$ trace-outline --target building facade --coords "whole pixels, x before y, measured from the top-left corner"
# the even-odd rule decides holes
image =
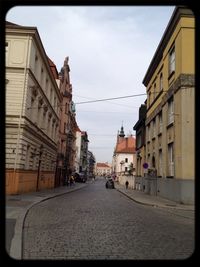
[[[100,176],[107,176],[111,175],[112,171],[112,169],[111,165],[107,163],[103,163],[97,162],[95,168],[95,175]]]
[[[114,172],[117,177],[124,175],[135,175],[136,163],[136,154],[135,143],[135,139],[132,135],[125,137],[123,126],[122,126],[120,132],[117,137],[117,141],[113,156],[112,164],[112,168],[113,174]]]
[[[79,172],[83,172],[88,175],[88,142],[89,144],[88,136],[86,131],[81,131],[81,144],[80,157]]]
[[[59,83],[58,81],[60,91],[62,98],[62,103],[60,107],[61,114],[60,118],[59,133],[59,139],[58,148],[57,163],[56,178],[57,186],[63,184],[67,184],[67,180],[69,179],[70,174],[74,171],[75,167],[76,147],[76,132],[77,126],[75,114],[75,106],[72,100],[72,85],[70,81],[70,76],[69,57],[66,57],[62,68],[59,74]]]
[[[96,160],[94,154],[90,151],[88,149],[88,178],[90,178],[90,179],[95,177],[95,166]]]
[[[75,172],[78,172],[76,173],[80,172],[80,165],[81,161],[80,163],[81,151],[81,129],[80,131],[79,127],[77,127],[76,132],[76,147],[75,162]]]
[[[6,22],[6,67],[6,148],[6,194],[15,194],[25,192],[38,190],[44,188],[50,188],[54,187],[55,171],[56,165],[60,110],[61,96],[56,82],[51,70],[46,54],[36,27],[25,27]]]
[[[148,164],[149,168],[149,175],[150,179],[145,181],[145,190],[151,194],[156,194],[178,202],[187,203],[194,203],[194,118],[195,90],[195,42],[194,44],[195,25],[194,16],[191,10],[184,7],[176,7],[165,31],[143,80],[147,93],[146,133],[145,160]]]
[[[145,170],[144,166],[145,160],[145,156],[146,134],[146,129],[145,125],[146,117],[146,104],[142,104],[140,107],[139,112],[139,119],[133,128],[136,132],[136,177],[144,177]],[[137,185],[137,182],[136,183]]]

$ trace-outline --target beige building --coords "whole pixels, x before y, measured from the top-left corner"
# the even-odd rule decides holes
[[[49,65],[49,62],[36,27],[26,27],[17,25],[7,22],[6,25],[6,122],[6,193],[13,194],[54,187],[54,182],[57,152],[59,121],[59,117],[61,97],[58,87]]]
[[[142,83],[146,86],[147,96],[146,131],[145,160],[149,167],[148,171],[150,179],[145,181],[145,191],[151,194],[157,194],[172,200],[184,203],[194,203],[194,120],[195,90],[195,43],[194,45],[195,25],[194,16],[192,11],[184,7],[177,7],[174,11],[147,71]]]
[[[104,176],[111,175],[111,169],[112,171],[111,165],[107,163],[103,163],[97,162],[95,166],[95,175],[98,176]]]

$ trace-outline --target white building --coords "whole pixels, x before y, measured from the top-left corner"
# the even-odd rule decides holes
[[[129,175],[129,174],[133,175],[135,174],[136,162],[135,140],[135,139],[132,135],[125,137],[124,131],[122,126],[120,132],[117,137],[117,143],[114,151],[112,163],[112,170],[117,176],[118,177],[122,175]]]

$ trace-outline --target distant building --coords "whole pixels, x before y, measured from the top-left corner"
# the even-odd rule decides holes
[[[59,147],[58,156],[58,164],[56,176],[57,185],[60,186],[61,182],[65,184],[69,178],[70,174],[74,171],[75,167],[76,147],[76,134],[77,126],[75,114],[75,108],[74,104],[72,100],[72,85],[70,81],[70,76],[69,57],[66,57],[64,61],[63,67],[59,73],[59,87],[61,94],[62,98],[61,113],[60,121],[59,136],[59,140],[58,149]]]
[[[6,35],[5,39],[6,61],[6,148],[6,194],[16,194],[48,188],[54,187],[57,156],[57,150],[59,126],[59,122],[61,97],[57,83],[55,79],[57,69],[54,65],[54,75],[50,65],[50,60],[47,56],[36,27],[26,27],[6,22]]]
[[[88,174],[88,142],[89,144],[88,136],[86,131],[81,131],[81,146],[80,157],[80,161],[79,172],[86,172],[84,173]]]
[[[88,178],[94,178],[95,174],[95,165],[96,161],[95,157],[91,151],[88,151]]]
[[[123,126],[122,125],[120,133],[117,136],[117,141],[113,156],[112,165],[112,169],[114,173],[118,176],[123,175],[133,175],[135,174],[136,164],[136,154],[135,143],[135,139],[136,138],[131,135],[125,137]]]
[[[139,177],[143,177],[145,169],[144,169],[143,165],[145,162],[145,155],[146,135],[146,128],[145,124],[146,118],[146,104],[142,104],[140,107],[139,112],[139,119],[133,128],[136,132],[136,176]]]
[[[96,163],[95,174],[98,176],[104,176],[111,175],[111,169],[112,171],[111,165],[107,163],[102,163],[98,162]]]
[[[82,141],[81,135],[82,137],[81,130],[80,131],[79,127],[77,127],[76,132],[76,146],[75,161],[75,172],[80,172],[81,158],[81,139]]]

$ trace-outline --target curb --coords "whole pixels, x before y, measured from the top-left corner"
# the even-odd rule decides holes
[[[116,188],[117,192],[118,191],[130,199],[139,204],[150,206],[155,207],[159,207],[157,205],[153,204],[146,203],[136,200],[122,191],[121,190]]]
[[[121,193],[123,194],[130,199],[139,204],[150,206],[160,208],[165,208],[175,210],[193,211],[195,211],[195,209],[193,210],[182,207],[172,206],[165,204],[152,204],[140,201],[135,199],[119,189],[120,188],[116,188],[116,190],[117,190]]]

